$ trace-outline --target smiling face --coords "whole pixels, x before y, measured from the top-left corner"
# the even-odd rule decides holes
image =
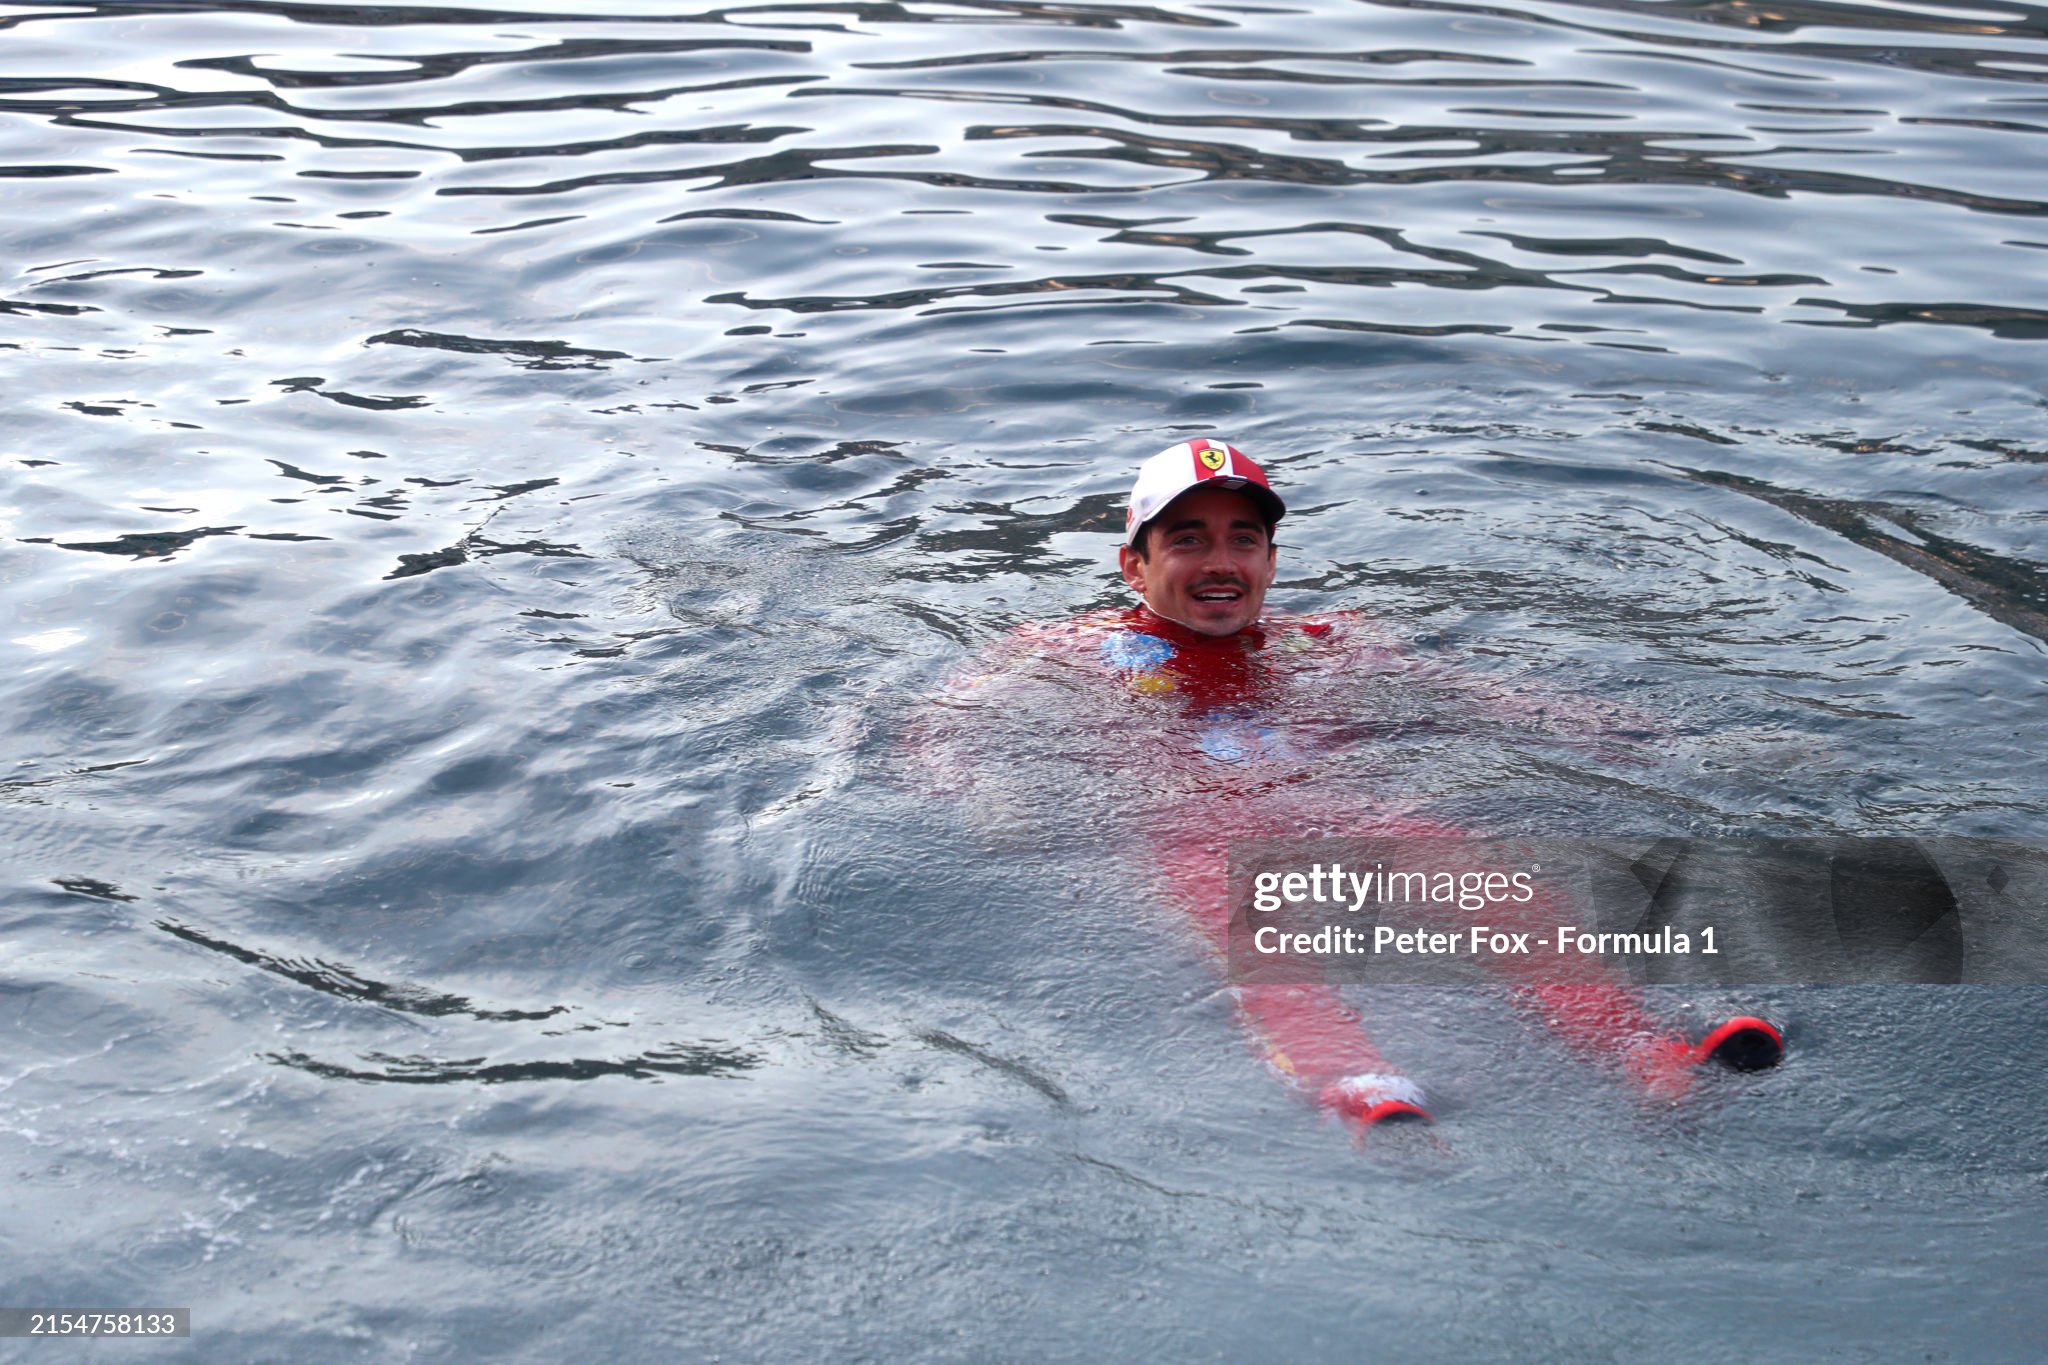
[[[1119,551],[1120,566],[1125,580],[1153,612],[1206,636],[1230,637],[1257,620],[1276,570],[1276,549],[1258,507],[1242,493],[1212,487],[1195,489],[1172,502],[1143,532],[1146,556],[1127,546]]]

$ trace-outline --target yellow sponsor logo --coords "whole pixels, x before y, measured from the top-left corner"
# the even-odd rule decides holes
[[[1213,473],[1223,468],[1227,458],[1227,452],[1222,448],[1209,444],[1196,452],[1200,463]]]

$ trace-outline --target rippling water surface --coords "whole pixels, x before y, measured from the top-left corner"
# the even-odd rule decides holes
[[[5,905],[0,1091],[8,1303],[193,1307],[192,1358],[1057,1358],[1402,1355],[2019,1358],[2036,1331],[2048,1157],[2034,988],[1786,989],[1750,998],[1792,1028],[1788,1064],[1651,1117],[1485,996],[1415,990],[1363,1003],[1386,1047],[1432,1086],[1456,1159],[1369,1160],[1295,1104],[1245,1050],[1202,952],[1148,895],[1112,813],[1138,775],[1076,760],[1060,715],[991,717],[978,742],[998,822],[931,797],[903,745],[946,672],[1016,624],[1121,601],[1108,556],[1135,460],[1186,434],[1235,440],[1290,490],[1278,602],[1366,608],[1442,663],[1505,687],[1580,692],[1663,720],[1656,760],[1626,765],[1462,722],[1345,755],[1322,780],[1487,827],[1602,834],[1847,832],[2041,837],[2048,598],[2048,8],[2012,3],[846,3],[694,9],[649,1],[546,7],[50,2],[0,4],[0,403],[4,403]]]

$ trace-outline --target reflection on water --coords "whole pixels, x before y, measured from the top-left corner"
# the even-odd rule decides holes
[[[1912,1350],[2018,1357],[2041,1223],[2032,990],[1782,992],[1787,1067],[1651,1120],[1488,998],[1415,990],[1356,1003],[1439,1100],[1460,1164],[1420,1181],[1317,1128],[1248,1056],[1200,949],[1159,905],[1116,812],[1149,779],[1074,741],[1128,722],[1085,688],[1048,686],[1028,709],[947,715],[988,803],[948,800],[908,756],[942,680],[1016,626],[1121,603],[1108,558],[1134,461],[1186,433],[1229,435],[1289,490],[1278,606],[1364,609],[1457,691],[1361,672],[1319,698],[1344,740],[1302,779],[1346,805],[1421,807],[1484,829],[1609,834],[2040,835],[2047,501],[2041,496],[2048,9],[1987,3],[839,3],[711,9],[37,1],[0,7],[0,360],[11,476],[1,501],[11,766],[0,778],[11,877],[0,1130],[32,1239],[9,1303],[188,1303],[208,1357],[535,1354],[571,1323],[584,1349],[906,1355],[1317,1355],[1326,1341],[1499,1354]],[[1479,695],[1567,695],[1648,718],[1655,757],[1627,764],[1463,707]],[[1749,1284],[1740,1321],[1671,1287]],[[1676,993],[1662,1007],[1690,1021],[1726,1002]],[[1830,1283],[1838,1318],[1807,1312],[1807,1283]]]

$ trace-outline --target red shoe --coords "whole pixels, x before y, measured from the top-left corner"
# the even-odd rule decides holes
[[[1393,1119],[1434,1122],[1426,1107],[1426,1096],[1414,1082],[1398,1075],[1362,1073],[1337,1080],[1325,1086],[1318,1099],[1318,1108],[1358,1125],[1368,1127]]]
[[[1782,1033],[1766,1020],[1752,1016],[1735,1016],[1710,1031],[1692,1051],[1695,1062],[1714,1061],[1736,1071],[1756,1071],[1776,1066],[1783,1056],[1784,1046]]]

